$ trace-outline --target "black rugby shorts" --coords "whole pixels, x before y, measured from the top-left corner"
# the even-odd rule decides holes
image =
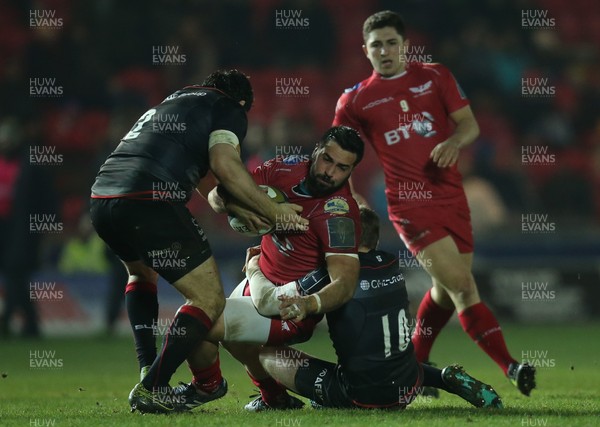
[[[204,232],[190,212],[184,204],[147,200],[134,200],[122,198],[92,198],[90,210],[92,222],[98,234],[122,261],[128,262],[141,260],[148,266],[152,268],[169,282],[173,283],[210,258],[212,253]]]

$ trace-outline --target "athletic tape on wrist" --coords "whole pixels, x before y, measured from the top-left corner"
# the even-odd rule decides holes
[[[316,312],[317,314],[320,313],[322,305],[320,297],[318,294],[314,294],[312,295],[315,299],[317,304],[317,308]]]

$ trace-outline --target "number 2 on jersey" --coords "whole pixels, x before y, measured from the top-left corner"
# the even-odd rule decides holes
[[[141,116],[130,131],[122,139],[125,140],[133,139],[139,136],[141,129],[145,123],[149,121],[156,112],[156,109],[150,109]]]
[[[408,321],[404,309],[401,309],[398,314],[398,331],[399,335],[398,340],[398,350],[401,352],[407,348],[411,338],[410,333],[410,329],[408,325]],[[384,337],[384,350],[385,358],[392,356],[390,325],[388,313],[382,316],[382,322]]]

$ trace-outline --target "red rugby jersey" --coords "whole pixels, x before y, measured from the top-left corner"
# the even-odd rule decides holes
[[[338,100],[333,125],[345,125],[357,129],[365,139],[372,144],[383,166],[386,184],[386,195],[391,215],[413,207],[438,205],[451,203],[464,196],[461,176],[456,167],[438,168],[428,156],[437,144],[446,140],[453,133],[454,125],[449,118],[449,114],[470,104],[449,70],[441,64],[410,62],[403,73],[393,78],[385,78],[374,72],[369,78],[346,90]]]
[[[360,219],[358,206],[353,198],[348,183],[332,194],[324,197],[310,197],[304,192],[302,183],[309,171],[309,163],[304,161],[295,161],[293,156],[287,161],[269,160],[257,168],[252,174],[256,183],[273,186],[284,192],[290,202],[303,206],[302,216],[310,221],[306,231],[297,232],[281,229],[262,237],[261,244],[262,251],[259,265],[264,275],[271,281],[277,284],[283,284],[302,277],[316,268],[325,264],[325,253],[356,254],[360,240]]]

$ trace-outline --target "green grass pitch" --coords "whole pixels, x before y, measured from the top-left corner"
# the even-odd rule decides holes
[[[47,339],[39,341],[2,341],[0,347],[0,426],[220,426],[351,426],[455,426],[474,425],[497,426],[600,426],[600,324],[587,324],[578,326],[530,326],[504,325],[504,332],[515,357],[535,358],[538,365],[538,387],[529,398],[522,396],[508,382],[497,367],[455,326],[449,327],[441,334],[434,348],[432,359],[441,366],[455,362],[461,363],[472,375],[493,385],[503,398],[505,408],[501,410],[482,410],[473,407],[459,398],[442,392],[440,399],[420,398],[404,412],[344,410],[313,410],[307,407],[297,411],[275,411],[255,414],[245,413],[243,409],[254,389],[242,368],[223,350],[221,356],[223,373],[230,383],[229,393],[225,397],[188,413],[169,416],[129,413],[127,395],[136,382],[138,376],[132,340],[127,338]],[[331,359],[333,355],[326,333],[319,331],[311,341],[299,347],[315,355]],[[186,365],[182,366],[173,378],[172,384],[190,378]]]

